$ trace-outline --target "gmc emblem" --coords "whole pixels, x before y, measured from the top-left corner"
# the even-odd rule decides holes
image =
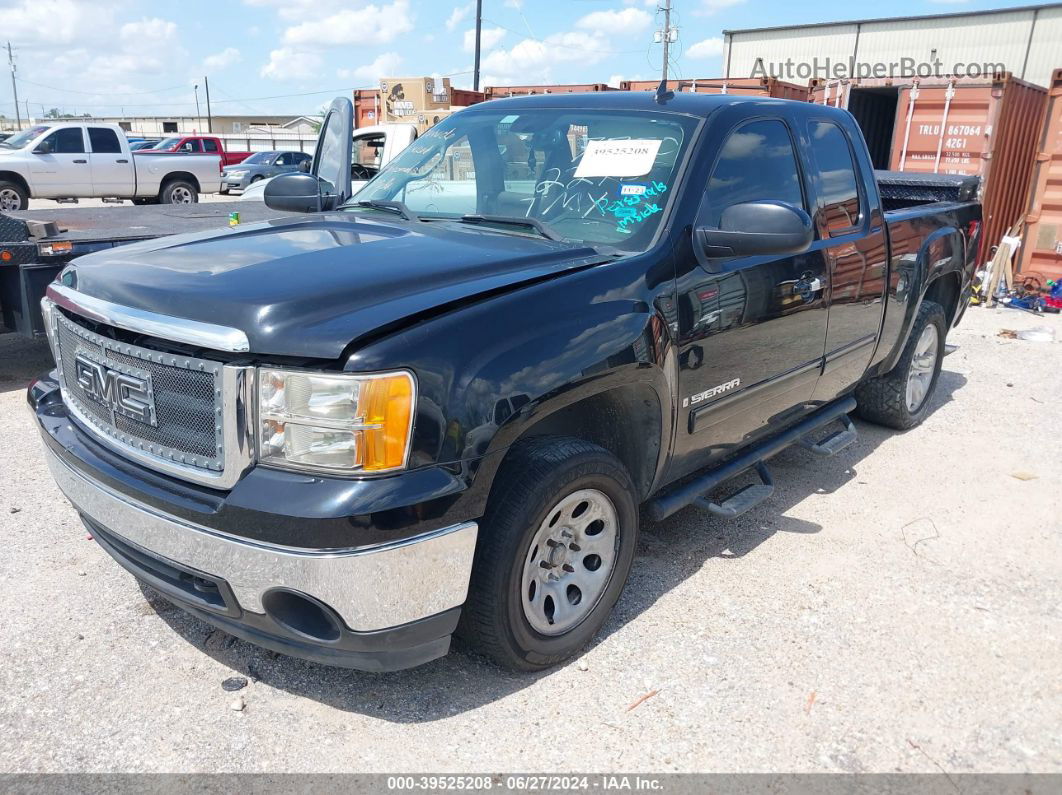
[[[108,407],[111,411],[152,426],[157,425],[153,392],[150,374],[145,379],[129,373],[111,369],[107,366],[78,353],[75,357],[76,382],[89,398]]]

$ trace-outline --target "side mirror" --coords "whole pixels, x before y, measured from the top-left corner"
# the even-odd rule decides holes
[[[721,217],[718,229],[702,227],[696,230],[697,239],[705,255],[714,258],[756,255],[794,255],[807,251],[814,239],[814,231],[811,219],[806,212],[788,203],[773,201],[759,201],[733,205],[725,209]]]
[[[331,184],[312,175],[300,173],[290,173],[273,177],[265,184],[263,195],[266,206],[272,209],[288,212],[300,212],[307,213],[331,210],[338,204],[337,197]]]
[[[34,154],[50,154],[52,150],[50,143],[46,141],[42,141],[33,151]]]

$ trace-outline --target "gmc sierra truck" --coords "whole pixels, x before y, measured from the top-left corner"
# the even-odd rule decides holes
[[[828,457],[856,438],[849,413],[898,429],[914,427],[930,412],[948,331],[962,316],[974,271],[980,214],[969,179],[876,176],[858,127],[846,110],[755,96],[609,92],[521,97],[483,103],[446,119],[409,146],[351,199],[352,107],[337,99],[325,117],[312,171],[275,177],[264,192],[268,207],[310,214],[226,230],[137,243],[77,258],[59,274],[42,303],[57,367],[27,390],[52,475],[101,547],[128,570],[186,611],[232,634],[277,651],[340,666],[383,671],[416,665],[446,654],[454,634],[504,666],[541,670],[576,654],[599,630],[624,587],[635,555],[640,505],[655,520],[692,505],[722,519],[771,501],[769,458],[791,443]],[[762,481],[729,495],[719,485],[748,470]]]

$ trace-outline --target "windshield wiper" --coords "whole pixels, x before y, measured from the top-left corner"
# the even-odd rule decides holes
[[[561,241],[565,239],[536,218],[528,217],[517,217],[475,214],[464,214],[458,220],[463,223],[476,224],[489,224],[519,226],[532,229],[539,233],[543,237],[555,241]]]
[[[373,199],[363,199],[355,202],[356,206],[366,207],[394,212],[407,220],[414,221],[420,220],[418,216],[401,201],[393,201]]]

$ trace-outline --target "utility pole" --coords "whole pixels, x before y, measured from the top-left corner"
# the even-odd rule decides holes
[[[195,101],[196,109],[196,114],[199,127],[201,127],[202,123],[202,118],[200,113],[200,109],[198,97],[198,84],[194,84]]]
[[[479,91],[480,79],[481,41],[482,15],[482,0],[477,0],[476,13],[475,42],[474,75],[474,82],[473,91]]]
[[[664,13],[664,22],[662,34],[663,52],[662,79],[667,82],[669,69],[669,45],[671,40],[672,34],[670,22],[671,6],[671,0],[664,0],[664,5],[661,9]]]
[[[16,113],[17,126],[21,130],[21,119],[17,92],[16,77],[16,69],[10,41],[7,41],[7,47],[14,102]]]
[[[208,76],[204,76],[204,81],[208,126],[208,133],[212,133],[212,117],[210,101],[209,84]]]

